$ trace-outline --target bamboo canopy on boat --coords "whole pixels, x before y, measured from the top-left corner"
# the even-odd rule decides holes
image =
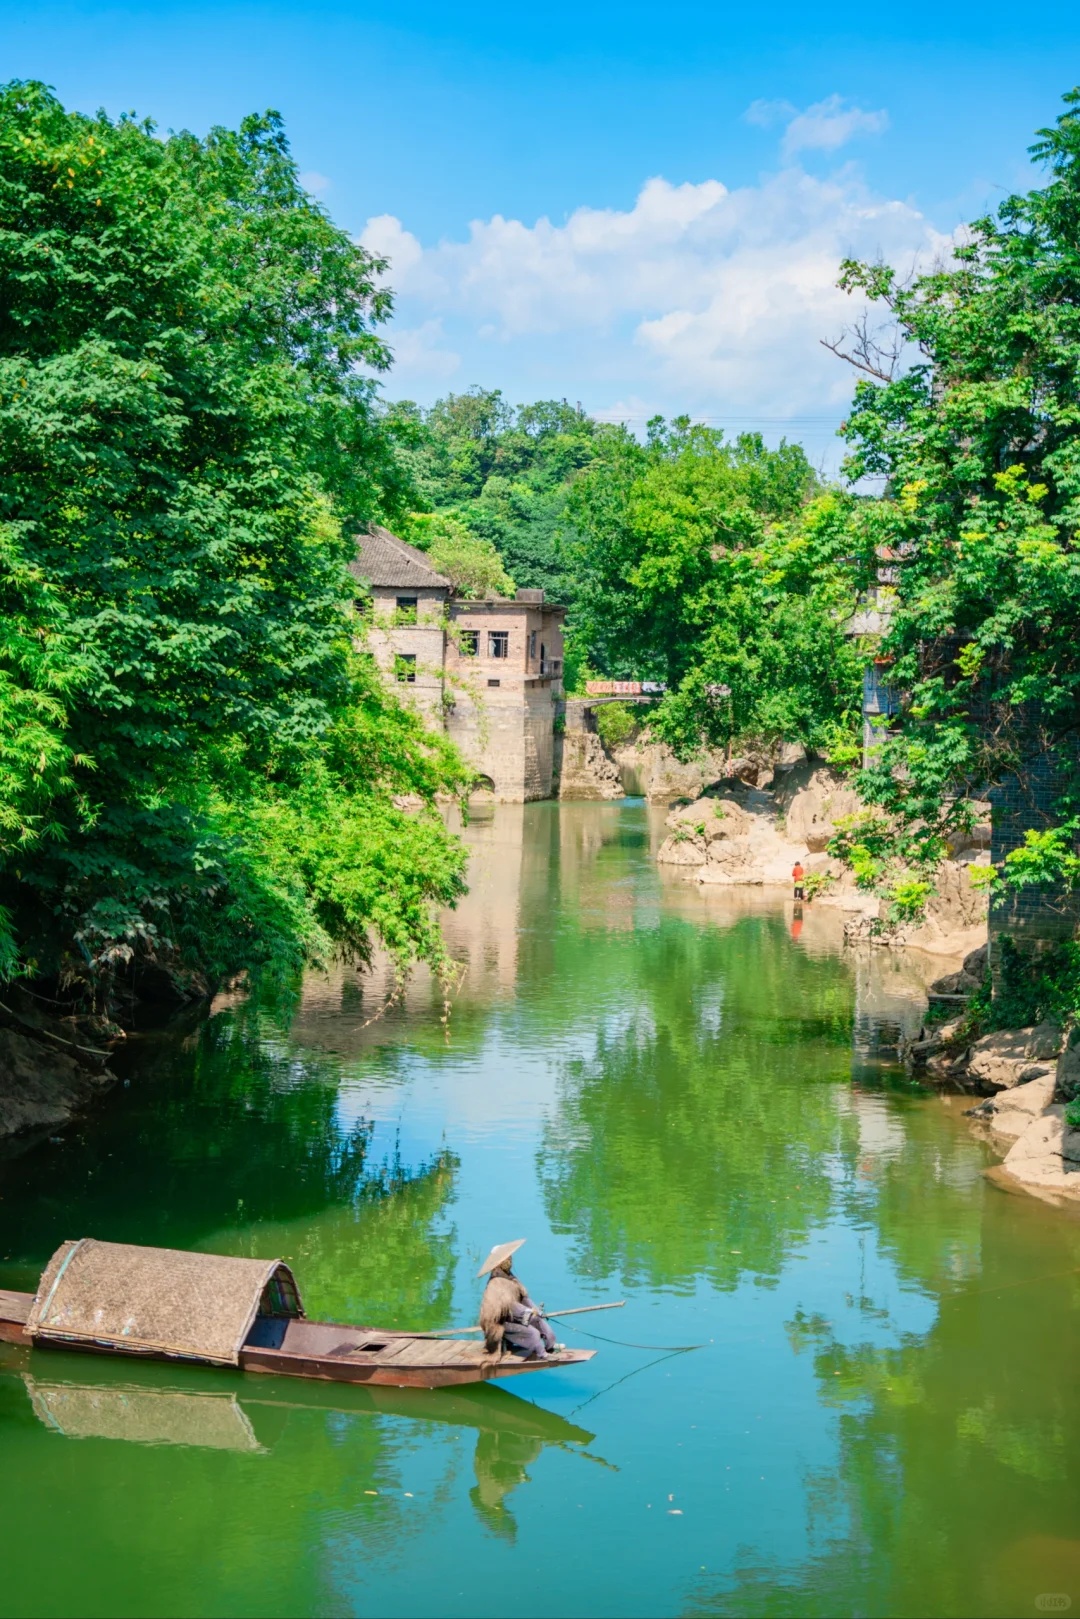
[[[88,1238],[62,1243],[44,1271],[25,1328],[34,1341],[95,1345],[123,1352],[163,1354],[235,1366],[257,1314],[298,1319],[304,1314],[292,1273],[280,1259],[261,1260],[105,1242]]]

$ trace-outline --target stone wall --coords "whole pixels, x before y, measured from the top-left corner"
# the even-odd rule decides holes
[[[553,796],[553,727],[554,707],[549,684],[534,683],[521,689],[479,691],[461,687],[448,687],[446,733],[475,768],[491,780],[494,798],[506,802],[521,802]]]
[[[590,731],[566,729],[557,739],[558,795],[561,799],[584,801],[612,800],[623,796],[623,787],[619,768],[606,752],[598,735]]]

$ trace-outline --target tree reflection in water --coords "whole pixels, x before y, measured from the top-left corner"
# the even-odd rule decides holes
[[[552,1226],[577,1238],[575,1264],[582,1275],[685,1289],[699,1277],[729,1289],[745,1271],[775,1278],[794,1244],[823,1221],[835,1197],[836,1165],[854,1158],[859,1140],[855,1115],[841,1104],[837,1081],[849,1071],[851,1024],[850,975],[841,961],[792,954],[782,921],[753,921],[710,934],[672,924],[636,945],[635,1011],[601,1028],[592,1057],[567,1063],[561,1079],[558,1110],[544,1134],[538,1164]]]

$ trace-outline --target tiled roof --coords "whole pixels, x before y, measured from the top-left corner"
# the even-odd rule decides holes
[[[358,537],[356,560],[348,566],[355,577],[366,579],[374,587],[412,587],[450,589],[450,582],[431,567],[425,553],[403,541],[384,528],[373,524],[369,530]]]

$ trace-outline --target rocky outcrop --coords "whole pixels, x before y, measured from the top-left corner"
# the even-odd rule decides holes
[[[987,891],[974,886],[971,877],[971,866],[989,864],[989,854],[968,851],[957,860],[948,859],[941,862],[935,875],[935,890],[928,900],[921,923],[906,930],[902,942],[908,946],[933,954],[954,955],[974,951],[986,939],[988,908]]]
[[[1032,1119],[1010,1148],[1001,1166],[1002,1173],[1037,1195],[1049,1197],[1053,1200],[1080,1198],[1080,1131],[1070,1127],[1065,1117],[1065,1106],[1052,1104]]]
[[[850,870],[824,853],[810,853],[805,842],[793,841],[790,834],[792,806],[799,831],[816,828],[815,839],[824,832],[832,804],[846,814],[849,790],[821,766],[800,758],[789,767],[768,768],[766,779],[781,786],[758,787],[739,777],[729,776],[711,785],[708,792],[672,810],[667,819],[669,832],[656,857],[663,864],[679,867],[703,885],[778,886],[790,890],[794,861],[801,861],[807,874],[818,878],[814,903],[876,915],[878,900],[856,889]],[[749,773],[758,774],[757,766],[746,765]]]
[[[1064,1094],[1080,1083],[1080,1033],[1065,1041],[1060,1026],[1049,1021],[1023,1029],[993,1031],[963,1048],[963,1023],[958,1021],[927,1034],[908,1048],[908,1057],[951,1089],[967,1090],[986,1098],[968,1112],[974,1128],[1005,1155],[1002,1162],[990,1172],[995,1178],[1052,1201],[1080,1199],[1080,1131],[1069,1124]]]
[[[718,751],[708,751],[697,759],[684,763],[678,760],[666,744],[646,739],[618,748],[615,753],[616,762],[624,773],[634,778],[641,793],[649,803],[671,804],[681,799],[697,799],[706,787],[728,771],[727,756]]]
[[[1061,1103],[1070,1103],[1080,1098],[1080,1025],[1073,1025],[1069,1032],[1057,1064],[1054,1101]]]
[[[935,891],[928,900],[922,921],[916,924],[885,925],[876,910],[874,918],[847,925],[845,936],[848,943],[917,949],[931,955],[952,956],[971,953],[985,944],[988,908],[986,892],[972,884],[970,867],[977,862],[966,859],[955,861],[946,859],[941,862],[935,874]]]
[[[980,1094],[988,1096],[1047,1077],[1054,1078],[1056,1066],[1054,1059],[1061,1043],[1061,1029],[1054,1025],[1041,1024],[1033,1028],[996,1031],[981,1038],[972,1045],[967,1055],[968,1072],[971,1082],[970,1088]]]
[[[742,783],[724,783],[725,791],[706,795],[671,812],[666,820],[671,831],[656,856],[661,863],[690,867],[701,883],[739,884],[790,883],[793,850],[777,830],[775,806],[768,794],[747,788]]]
[[[559,785],[558,794],[559,798],[581,801],[604,801],[623,797],[623,787],[619,768],[605,750],[599,736],[589,731],[567,731],[558,739],[557,756]]]
[[[66,1052],[61,1045],[17,1027],[0,1027],[0,1137],[37,1134],[65,1124],[115,1080],[102,1061],[85,1061]]]
[[[773,793],[787,840],[804,847],[811,853],[823,853],[837,830],[837,821],[862,809],[862,803],[854,789],[826,766],[809,761],[787,770],[779,770],[774,779]]]
[[[988,946],[984,943],[968,954],[959,970],[942,976],[930,984],[928,991],[929,999],[942,998],[969,997],[981,987],[986,972],[988,960]]]

